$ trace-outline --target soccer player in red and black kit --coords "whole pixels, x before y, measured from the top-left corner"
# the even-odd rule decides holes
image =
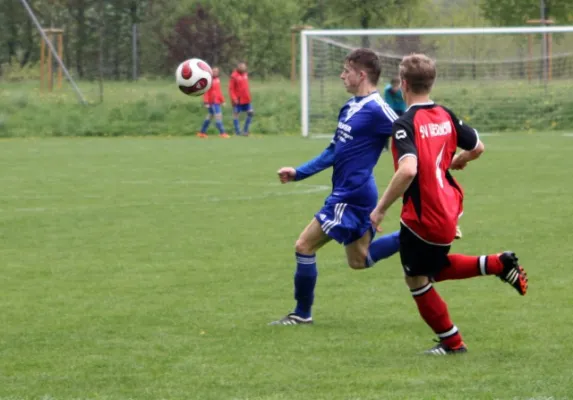
[[[508,251],[497,254],[474,256],[449,253],[451,244],[454,240],[458,218],[462,210],[463,190],[450,173],[449,169],[464,169],[469,162],[478,158],[484,152],[484,144],[480,141],[477,131],[462,122],[450,110],[431,101],[430,92],[436,77],[435,63],[425,55],[414,54],[404,58],[400,65],[400,78],[404,96],[409,108],[393,125],[392,149],[395,167],[395,174],[371,215],[371,221],[377,230],[388,209],[399,197],[403,196],[400,236],[400,254],[407,284],[416,303],[421,316],[439,338],[439,343],[425,353],[436,355],[443,355],[467,352],[467,348],[457,328],[451,321],[446,304],[434,288],[433,283],[446,280],[472,278],[476,276],[493,275],[512,285],[520,295],[525,295],[528,286],[527,276],[514,253]],[[464,150],[455,156],[457,146]]]

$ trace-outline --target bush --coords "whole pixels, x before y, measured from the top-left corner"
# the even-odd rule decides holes
[[[103,104],[97,103],[97,84],[81,82],[80,86],[90,102],[88,106],[79,104],[69,85],[52,93],[40,93],[38,82],[0,82],[0,137],[25,136],[111,136],[134,135],[195,135],[207,113],[200,98],[186,97],[177,90],[173,82],[160,80],[131,83],[105,83]],[[572,83],[555,81],[548,88],[523,82],[508,82],[476,85],[472,82],[437,84],[432,99],[450,107],[461,118],[481,131],[490,132],[500,131],[573,130],[573,99],[569,95]],[[300,130],[300,96],[298,84],[294,86],[288,81],[279,79],[252,82],[253,102],[255,114],[251,132],[261,134],[298,134]],[[311,133],[333,133],[339,108],[349,97],[340,86],[340,82],[332,80],[317,90],[311,89]],[[228,132],[232,132],[232,112],[229,102],[223,107],[224,123]],[[216,133],[213,123],[209,132]],[[225,97],[229,100],[224,81]]]

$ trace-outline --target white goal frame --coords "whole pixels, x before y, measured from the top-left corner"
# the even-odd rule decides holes
[[[533,27],[508,27],[454,28],[390,29],[370,29],[312,30],[302,30],[300,38],[300,49],[301,53],[300,62],[301,90],[301,129],[303,137],[309,137],[309,56],[308,52],[309,46],[309,38],[317,36],[326,36],[330,37],[339,36],[398,36],[421,35],[467,35],[510,34],[528,34],[537,33],[541,34],[573,32],[573,26],[541,26]]]

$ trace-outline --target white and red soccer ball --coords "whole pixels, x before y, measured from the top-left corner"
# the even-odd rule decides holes
[[[176,83],[179,88],[184,94],[194,96],[200,96],[209,90],[212,84],[212,68],[204,61],[197,58],[192,58],[181,63],[178,67],[175,74],[176,78]]]

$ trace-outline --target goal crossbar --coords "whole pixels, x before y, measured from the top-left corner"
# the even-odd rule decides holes
[[[401,29],[367,29],[313,30],[302,30],[300,35],[305,36],[363,36],[367,35],[386,36],[417,35],[453,35],[500,34],[553,33],[573,32],[573,25],[569,26],[545,26],[523,27],[492,27],[470,28],[423,28]]]

